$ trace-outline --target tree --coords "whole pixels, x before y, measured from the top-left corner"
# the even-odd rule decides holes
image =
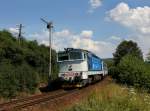
[[[123,57],[118,65],[119,71],[119,82],[120,80],[123,84],[124,83],[131,85],[134,85],[135,83],[139,83],[140,80],[138,79],[142,77],[140,77],[145,71],[143,70],[145,70],[144,66],[144,62],[136,57],[132,55],[128,54],[130,55],[127,55]]]
[[[18,42],[17,38],[13,37],[13,35],[7,31],[5,29],[4,31],[0,31],[0,97],[5,97],[10,98],[16,96],[21,92],[34,93],[39,83],[46,83],[48,82],[49,60],[49,47],[43,45],[39,45],[36,41],[27,41],[26,39],[22,39],[21,46]],[[58,75],[58,71],[59,71],[56,59],[56,51],[52,49],[52,80],[57,79]]]
[[[150,62],[150,50],[149,53],[147,55],[147,61]]]
[[[127,41],[125,40],[121,42],[116,49],[116,52],[113,54],[114,58],[114,62],[116,66],[120,61],[122,58],[123,57],[128,54],[133,54],[131,55],[135,56],[140,59],[143,60],[143,57],[141,49],[138,47],[137,43],[130,40],[131,41]]]
[[[147,91],[150,91],[150,66],[146,64],[143,60],[141,60],[138,58],[130,54],[129,54],[125,56],[121,59],[121,60],[117,67],[118,72],[117,79],[119,82],[130,85],[137,87],[141,87],[149,90]]]

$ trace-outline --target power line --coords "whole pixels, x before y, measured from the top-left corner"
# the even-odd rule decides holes
[[[21,44],[22,36],[22,28],[25,27],[21,24],[19,24],[18,26],[17,24],[18,30],[18,40],[19,44]]]

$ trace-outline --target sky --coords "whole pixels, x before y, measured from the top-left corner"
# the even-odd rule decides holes
[[[49,21],[52,21],[54,26],[53,33],[53,48],[58,51],[68,47],[87,49],[95,53],[99,56],[103,58],[113,57],[112,53],[114,53],[117,46],[122,40],[132,40],[138,43],[138,45],[141,49],[145,58],[150,48],[150,0],[0,0],[0,30],[7,29],[12,33],[16,35],[17,31],[15,26],[20,23],[24,25],[23,31],[24,33],[24,37],[29,40],[37,40],[39,44],[43,44],[48,45],[48,32],[46,28],[44,23],[39,18],[43,18]]]

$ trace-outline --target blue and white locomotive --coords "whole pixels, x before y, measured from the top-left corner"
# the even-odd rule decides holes
[[[97,56],[91,52],[86,50],[78,49],[68,48],[63,51],[58,52],[57,59],[59,66],[60,70],[59,71],[59,77],[64,81],[62,87],[82,87],[93,82],[93,81],[97,81],[101,80],[104,76],[108,74],[107,66],[106,65],[103,61],[102,59],[101,59]]]

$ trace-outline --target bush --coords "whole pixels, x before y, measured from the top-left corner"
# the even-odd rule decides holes
[[[150,91],[150,65],[149,64],[145,64],[145,71],[141,76],[141,78],[140,83],[141,87],[148,89],[149,93]]]
[[[22,65],[17,67],[15,71],[16,76],[16,80],[17,79],[19,84],[18,85],[18,91],[23,92],[27,92],[31,93],[35,92],[36,89],[38,85],[39,81],[39,77],[37,73],[36,72],[35,73],[33,69],[26,64],[24,64]]]
[[[18,92],[26,92],[31,93],[35,92],[36,89],[39,81],[37,73],[34,72],[29,66],[24,64],[25,65],[18,66],[16,67],[9,63],[11,62],[7,60],[4,61],[6,62],[1,63],[0,66],[1,66],[0,69],[0,96],[4,97],[9,98],[16,96]]]
[[[8,62],[4,64],[3,62],[3,66],[1,63],[0,66],[1,66],[0,69],[0,96],[7,97],[11,97],[16,96],[17,92],[17,87],[18,83],[19,83],[14,74],[14,67],[9,63],[10,62],[6,60],[5,63],[6,61]]]
[[[12,34],[7,31],[0,31],[0,96],[7,97],[11,97],[15,96],[20,92],[26,92],[31,93],[35,92],[36,89],[39,82],[46,83],[48,82],[49,62],[49,47],[43,46],[45,45],[40,45],[35,41],[28,41],[24,39],[21,40],[21,44],[19,44],[17,39],[16,38],[12,36]],[[56,79],[58,76],[58,68],[56,60],[56,51],[52,49],[52,70],[53,76],[52,74],[52,79]]]
[[[126,56],[122,58],[120,62],[117,66],[117,67],[111,69],[111,72],[110,72],[113,78],[117,79],[118,81],[124,84],[136,86],[134,87],[140,87],[145,88],[149,90],[150,90],[150,67],[140,59],[132,55],[126,55]]]
[[[111,77],[117,80],[118,80],[119,76],[118,78],[119,70],[116,66],[113,66],[109,68],[108,70],[108,74],[111,76],[113,76]]]

